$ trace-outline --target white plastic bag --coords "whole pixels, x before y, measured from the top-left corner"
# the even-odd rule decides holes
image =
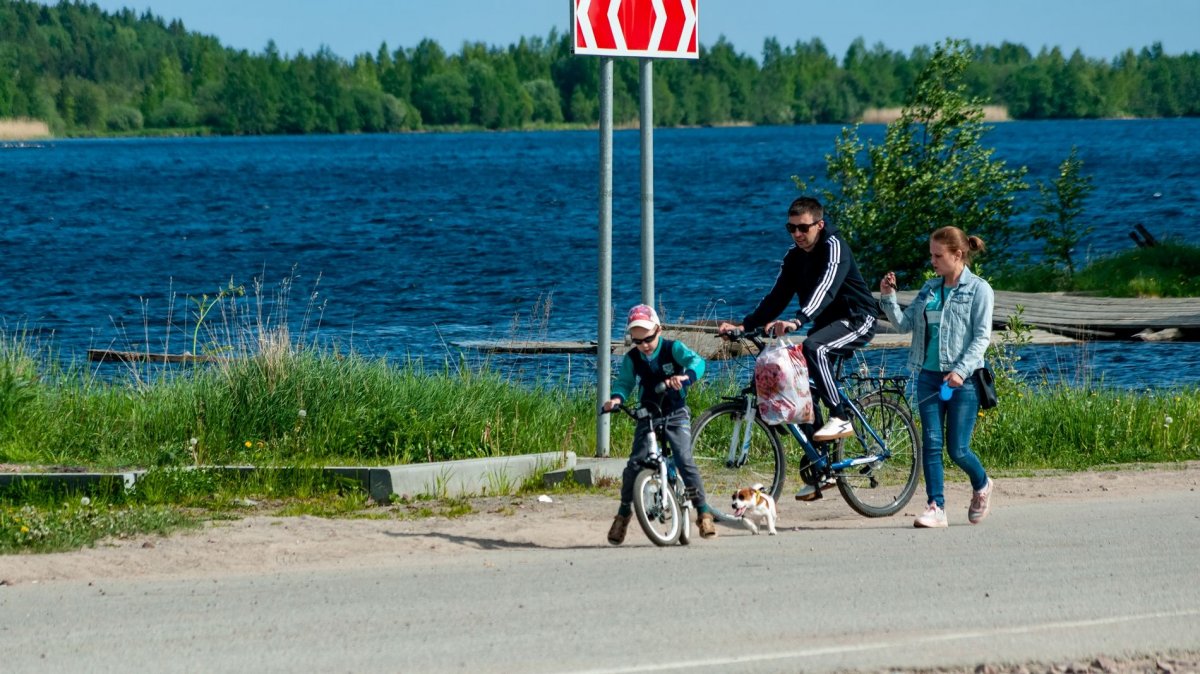
[[[802,423],[813,423],[814,412],[807,367],[800,345],[793,344],[785,338],[770,345],[758,356],[755,366],[755,382],[760,416],[767,424]]]

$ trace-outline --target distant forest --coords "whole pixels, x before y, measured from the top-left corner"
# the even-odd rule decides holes
[[[127,10],[109,14],[93,4],[63,1],[53,7],[25,0],[0,0],[0,118],[23,117],[46,121],[55,133],[70,135],[163,132],[239,134],[282,134],[380,132],[452,127],[506,129],[595,123],[598,113],[598,58],[573,56],[569,34],[524,38],[507,48],[467,42],[452,54],[434,41],[343,58],[324,48],[312,54],[281,55],[272,42],[260,54],[225,47],[214,37],[187,31],[182,22]],[[851,123],[868,108],[897,107],[933,48],[920,47],[907,54],[857,40],[840,59],[816,39],[785,44],[775,39],[765,40],[758,60],[722,39],[702,48],[700,60],[657,60],[654,66],[654,109],[656,125]],[[1108,62],[1047,48],[1034,55],[1023,45],[1004,43],[999,46],[975,46],[975,59],[968,77],[970,92],[1019,119],[1200,116],[1200,53],[1167,56],[1158,43],[1137,51],[1128,50]],[[635,59],[615,59],[614,118],[619,125],[637,119],[638,69]]]

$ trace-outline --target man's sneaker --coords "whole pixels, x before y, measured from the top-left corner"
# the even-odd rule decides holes
[[[816,500],[821,497],[820,491],[832,487],[836,485],[836,479],[830,475],[821,480],[820,490],[814,485],[804,484],[800,490],[795,495],[795,500],[806,501]]]
[[[813,440],[820,442],[824,442],[852,436],[855,435],[853,428],[849,421],[836,417],[832,417],[813,435]]]
[[[631,519],[632,515],[623,515],[616,515],[608,533],[607,539],[610,544],[615,545],[620,545],[625,539],[628,526]]]
[[[717,532],[715,527],[713,514],[709,511],[705,511],[699,515],[697,525],[702,538],[711,538],[716,536]]]
[[[929,503],[923,514],[916,518],[914,522],[914,527],[919,528],[943,528],[948,526],[945,511],[934,503]]]
[[[994,486],[992,480],[989,478],[987,483],[983,489],[974,492],[968,511],[968,519],[971,524],[976,524],[983,520],[988,514],[990,507],[990,496]]]

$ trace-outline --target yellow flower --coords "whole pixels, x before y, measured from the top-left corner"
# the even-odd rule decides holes
[[[21,533],[27,533],[29,532],[29,528],[26,526],[22,526],[21,529]]]
[[[251,448],[252,446],[252,442],[248,440],[246,442],[245,440],[244,446],[247,448]]]

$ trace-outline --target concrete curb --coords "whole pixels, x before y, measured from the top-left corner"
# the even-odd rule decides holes
[[[547,486],[551,486],[561,483],[569,478],[581,486],[594,487],[600,485],[605,480],[620,482],[627,459],[619,458],[577,458],[575,466],[547,472],[544,477],[544,481]]]
[[[358,466],[314,467],[310,469],[356,481],[376,502],[387,503],[395,497],[431,496],[436,498],[511,493],[540,471],[548,470],[546,484],[554,484],[565,478],[551,479],[549,475],[575,470],[577,459],[573,451],[536,454],[378,467]],[[147,471],[100,473],[0,473],[0,489],[26,485],[60,489],[68,492],[107,493],[136,488],[136,483]],[[202,470],[248,474],[259,471],[280,470],[307,470],[302,467],[211,466],[189,467],[179,470]],[[589,464],[578,480],[581,484],[594,484],[601,474],[600,469]],[[623,467],[624,460],[597,460],[584,461],[619,461]]]

